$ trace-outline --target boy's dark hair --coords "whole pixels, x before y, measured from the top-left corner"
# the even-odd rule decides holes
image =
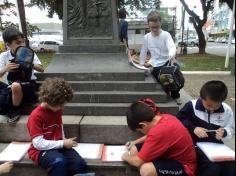
[[[119,18],[121,19],[125,19],[127,15],[127,11],[123,8],[119,10],[118,15],[119,13]]]
[[[73,97],[73,90],[69,84],[64,79],[60,78],[47,78],[40,87],[38,94],[39,96],[39,101],[41,102],[45,102],[52,106],[56,106],[65,104],[65,103],[70,101]]]
[[[151,122],[155,116],[155,113],[151,107],[150,107],[146,104],[142,102],[138,101],[134,103],[129,107],[129,108],[126,114],[127,116],[127,122],[129,127],[132,131],[136,131],[138,128],[142,128],[141,127],[139,123],[144,122]]]
[[[150,12],[147,18],[148,19],[148,23],[151,22],[160,22],[161,24],[162,20],[162,17],[161,16],[158,12],[154,11],[153,11],[151,12]]]
[[[3,37],[4,42],[7,43],[11,44],[13,41],[18,39],[19,37],[24,38],[23,32],[22,34],[18,29],[17,29],[13,27],[9,27],[4,30],[2,35]]]
[[[200,97],[205,100],[208,98],[213,101],[221,103],[222,102],[226,100],[228,94],[228,90],[226,85],[221,81],[217,81],[213,80],[214,81],[210,81],[203,85],[200,92]]]

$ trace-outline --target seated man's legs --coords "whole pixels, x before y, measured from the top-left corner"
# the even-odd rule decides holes
[[[50,150],[46,151],[42,151],[39,156],[39,166],[46,170],[48,172],[48,176],[69,176],[69,174],[67,172],[67,165],[68,163],[66,159],[62,153],[61,153],[57,150]]]
[[[64,149],[60,151],[62,152],[62,153],[66,159],[68,164],[67,165],[67,170],[70,176],[71,175],[72,175],[84,173],[87,171],[87,165],[84,159],[73,149],[68,149],[70,150]]]

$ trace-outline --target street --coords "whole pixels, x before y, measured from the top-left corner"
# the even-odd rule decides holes
[[[207,46],[206,52],[210,54],[221,56],[226,56],[227,48],[228,45],[224,43],[219,43],[209,42]],[[188,47],[188,54],[198,53],[198,47]],[[231,46],[230,57],[234,57],[235,53],[235,44],[232,44]]]

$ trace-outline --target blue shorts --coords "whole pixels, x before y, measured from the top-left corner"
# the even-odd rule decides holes
[[[171,160],[159,159],[155,159],[157,160],[152,161],[153,164],[156,169],[158,176],[188,176],[185,171],[183,165],[177,161]],[[141,149],[143,144],[138,144],[136,146],[139,152]]]

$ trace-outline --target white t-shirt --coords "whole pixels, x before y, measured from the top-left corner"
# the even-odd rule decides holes
[[[10,50],[7,51],[0,54],[0,69],[3,69],[10,61],[10,60],[14,59],[14,55],[13,57]],[[34,54],[34,57],[33,64],[36,65],[38,64],[41,65],[41,62],[36,54]],[[36,80],[37,78],[34,74],[35,71],[32,72],[31,80]]]
[[[162,30],[159,36],[153,36],[151,32],[145,35],[144,40],[143,46],[141,50],[140,57],[140,65],[144,65],[148,51],[150,51],[151,55],[151,58],[149,62],[153,67],[159,67],[164,65],[169,59],[174,57],[176,54],[176,47],[174,42],[170,34],[170,33],[167,32]]]

